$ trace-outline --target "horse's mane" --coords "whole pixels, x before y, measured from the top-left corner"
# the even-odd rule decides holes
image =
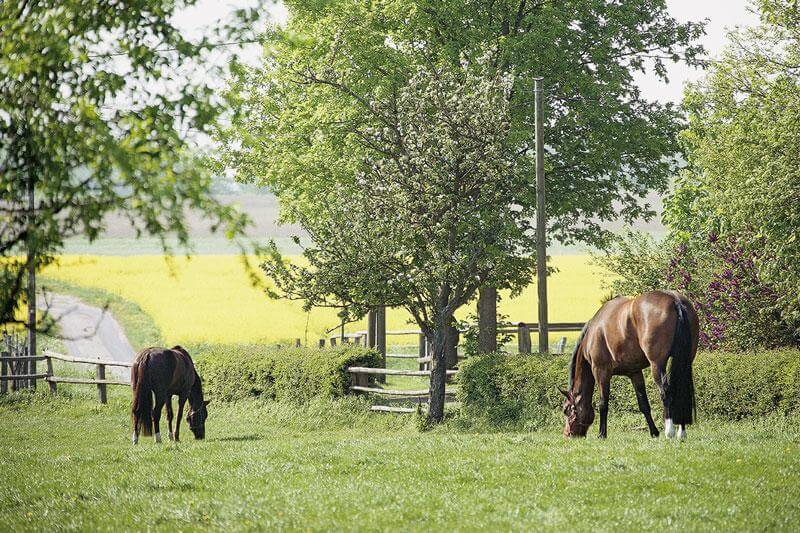
[[[568,392],[572,392],[573,388],[578,355],[581,345],[583,341],[588,328],[591,322],[587,322],[584,326],[576,342],[575,348],[574,348],[570,364]]]

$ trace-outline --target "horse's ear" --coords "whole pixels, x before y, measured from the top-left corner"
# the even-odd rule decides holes
[[[205,402],[204,400],[204,405],[207,406],[211,403],[211,400],[206,400]]]

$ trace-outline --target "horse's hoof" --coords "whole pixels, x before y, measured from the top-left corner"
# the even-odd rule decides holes
[[[155,436],[155,441],[156,443],[160,443],[162,442],[160,433],[156,433]]]
[[[170,441],[175,441],[174,434],[171,432],[169,432],[168,437]]]

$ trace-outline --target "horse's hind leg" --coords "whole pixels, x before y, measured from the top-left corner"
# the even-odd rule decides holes
[[[155,440],[156,444],[161,442],[160,429],[160,420],[161,412],[165,402],[164,398],[156,394],[155,405],[152,412],[153,424],[153,428]]]
[[[660,365],[654,362],[650,364],[654,380],[659,388],[660,394],[664,409],[664,416],[665,422],[664,431],[666,438],[671,438],[675,436],[675,429],[670,416],[667,396],[666,357],[664,365]]]
[[[650,433],[652,437],[659,437],[659,432],[655,425],[651,415],[651,409],[647,395],[644,379],[641,371],[640,371],[630,376],[631,381],[635,391],[639,408],[646,420]]]
[[[174,440],[173,425],[173,420],[174,416],[171,400],[171,396],[167,396],[166,403],[166,415],[168,423],[169,434],[168,435],[170,441]]]

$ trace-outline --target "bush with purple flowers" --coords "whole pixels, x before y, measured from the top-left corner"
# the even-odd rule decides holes
[[[793,328],[782,319],[777,303],[777,292],[760,274],[760,266],[771,260],[762,247],[758,247],[758,239],[743,235],[722,237],[714,231],[704,235],[695,234],[692,238],[679,240],[674,236],[661,243],[641,234],[632,233],[620,238],[613,249],[598,261],[616,276],[609,286],[617,293],[632,295],[654,289],[670,289],[683,293],[694,302],[701,321],[700,345],[706,349],[745,349],[757,347],[772,347],[796,344]]]

